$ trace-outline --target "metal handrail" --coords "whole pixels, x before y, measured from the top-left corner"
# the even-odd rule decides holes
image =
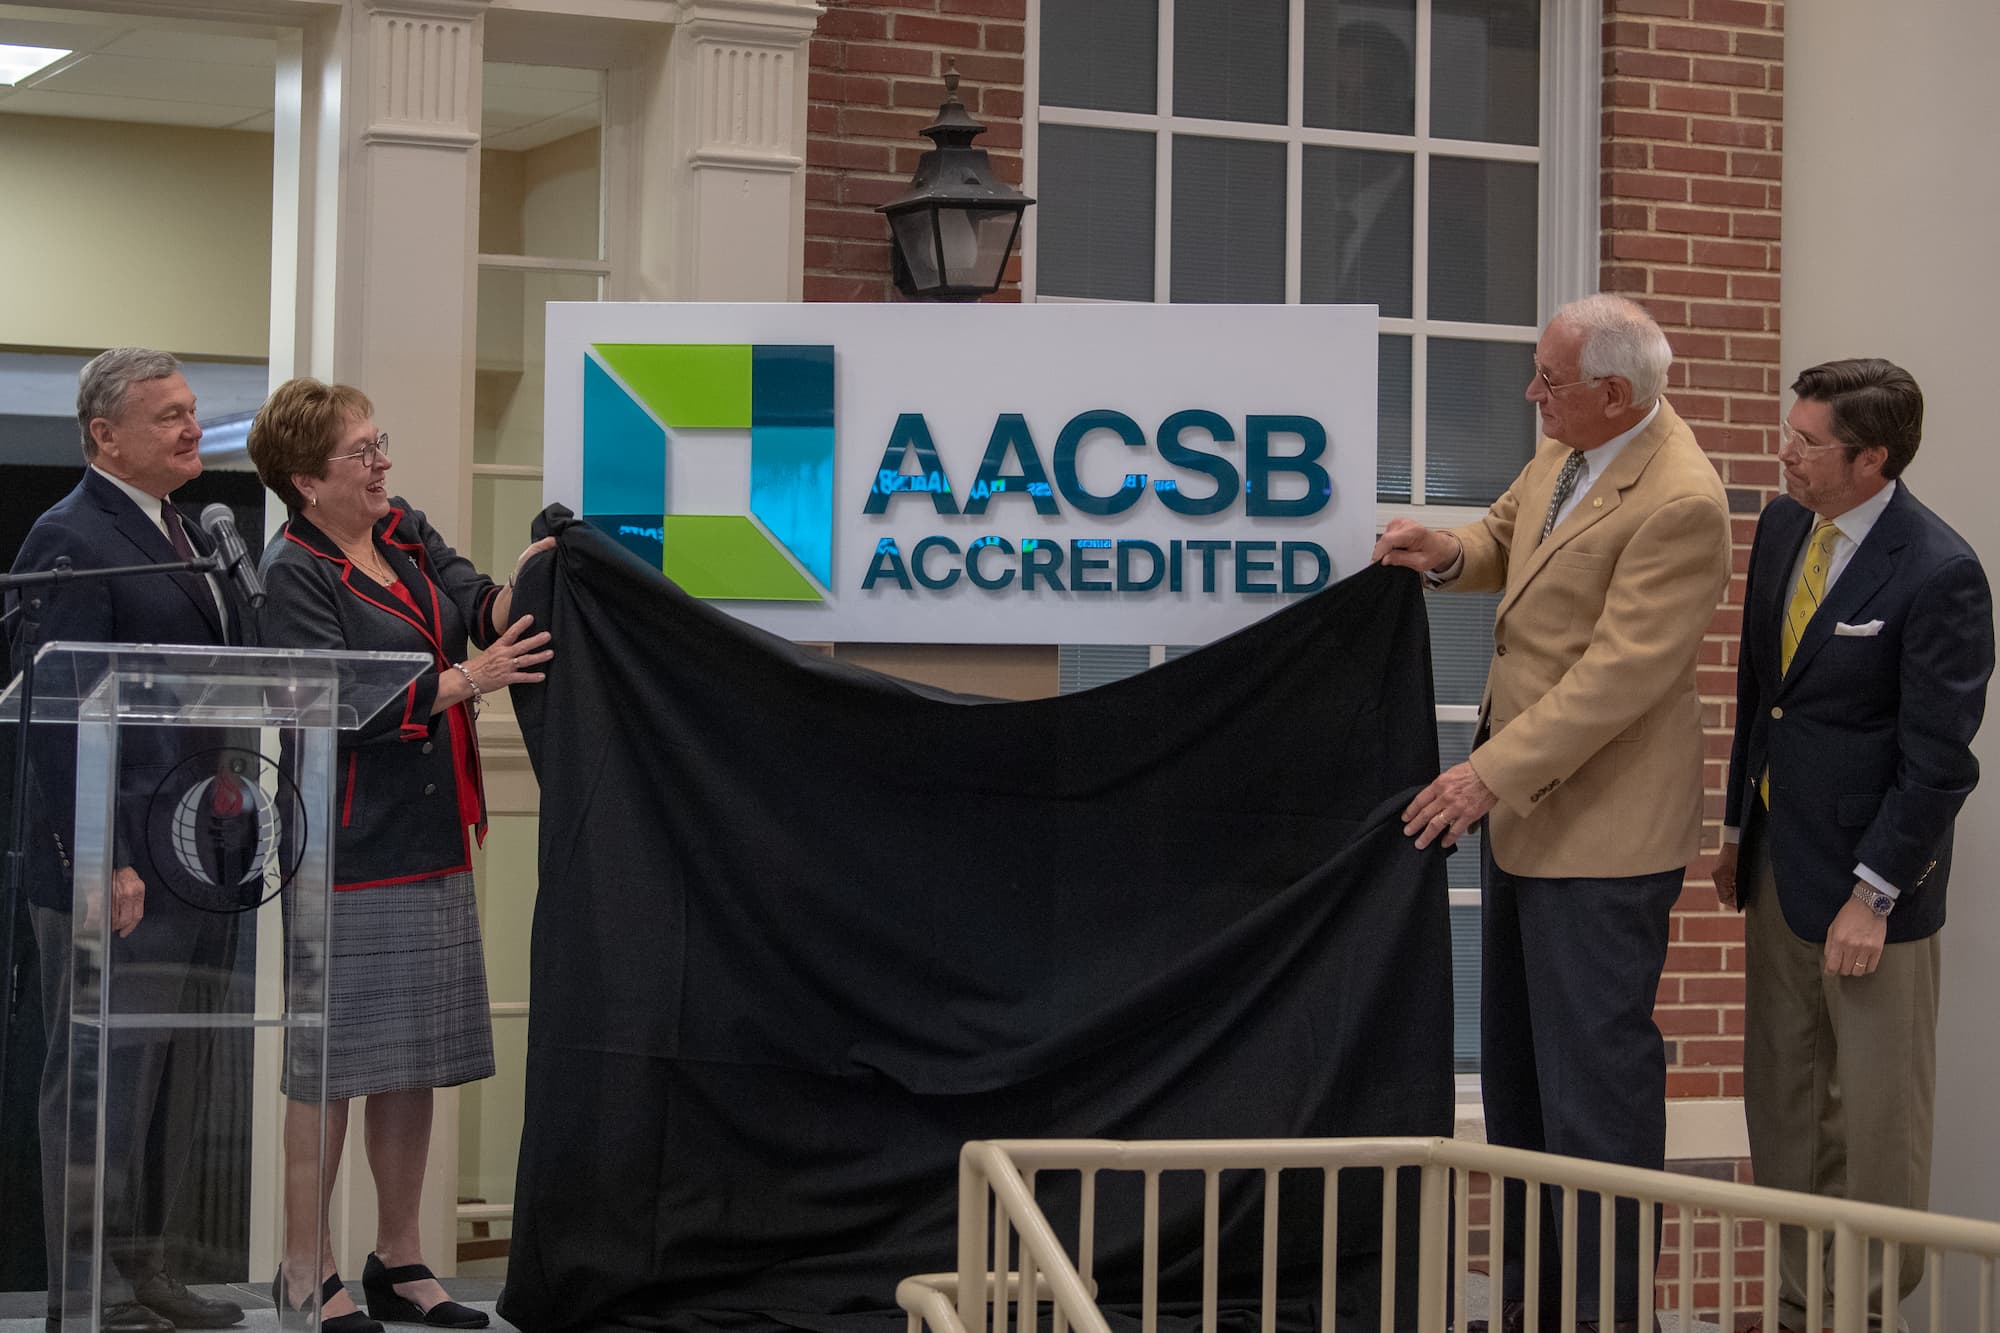
[[[1884,1273],[1893,1274],[1903,1250],[1921,1246],[1928,1260],[1931,1329],[1943,1329],[1942,1261],[1946,1251],[1975,1257],[1980,1277],[1978,1333],[1993,1333],[1993,1279],[2000,1260],[2000,1224],[1442,1138],[1298,1140],[1001,1140],[967,1143],[961,1154],[957,1272],[908,1279],[897,1293],[915,1333],[990,1333],[1009,1333],[1008,1304],[1016,1305],[1016,1333],[1034,1333],[1040,1301],[1052,1302],[1055,1333],[1109,1333],[1090,1281],[1095,1178],[1109,1171],[1144,1176],[1142,1328],[1155,1333],[1158,1309],[1160,1175],[1191,1170],[1204,1173],[1203,1306],[1205,1327],[1213,1329],[1216,1292],[1218,1179],[1222,1171],[1262,1171],[1266,1176],[1262,1301],[1266,1333],[1274,1322],[1278,1172],[1289,1169],[1319,1169],[1326,1180],[1320,1307],[1333,1310],[1339,1172],[1359,1167],[1383,1170],[1382,1324],[1392,1327],[1396,1180],[1400,1169],[1419,1172],[1417,1327],[1425,1333],[1445,1333],[1448,1292],[1466,1291],[1470,1176],[1486,1174],[1496,1201],[1507,1179],[1559,1188],[1566,1222],[1561,1256],[1563,1326],[1575,1322],[1575,1224],[1581,1193],[1638,1202],[1641,1292],[1652,1292],[1654,1205],[1678,1208],[1681,1228],[1679,1294],[1684,1329],[1694,1316],[1692,1226],[1697,1209],[1714,1214],[1722,1224],[1720,1313],[1733,1315],[1737,1223],[1761,1220],[1768,1241],[1779,1225],[1807,1231],[1816,1283],[1822,1237],[1834,1243],[1834,1333],[1860,1333],[1867,1327],[1867,1258],[1871,1244],[1882,1245]],[[1078,1256],[1069,1255],[1034,1199],[1034,1176],[1043,1171],[1082,1173]],[[1528,1189],[1524,1258],[1529,1271],[1539,1271],[1539,1189]],[[1600,1209],[1600,1291],[1611,1287],[1613,1208]],[[1767,1269],[1763,1310],[1768,1326],[1776,1325],[1776,1286]],[[1530,1323],[1538,1317],[1538,1283],[1528,1282],[1523,1294]],[[1504,1217],[1495,1210],[1492,1250],[1503,1248]],[[1817,1294],[1809,1298],[1808,1321],[1820,1326]]]

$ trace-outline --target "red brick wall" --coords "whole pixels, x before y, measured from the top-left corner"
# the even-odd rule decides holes
[[[1733,713],[1744,576],[1756,516],[1779,487],[1776,430],[1784,378],[1779,356],[1783,47],[1783,0],[1607,0],[1603,26],[1602,287],[1642,301],[1665,328],[1677,355],[1668,392],[1723,476],[1733,514],[1735,575],[1702,649],[1698,674],[1706,733],[1707,851],[1719,845]],[[1741,1096],[1744,966],[1741,918],[1718,908],[1705,864],[1693,868],[1678,910],[1656,1014],[1670,1050],[1670,1097]],[[1702,1311],[1720,1308],[1720,1221],[1711,1217],[1694,1223],[1694,1301]],[[1761,1299],[1762,1230],[1741,1226],[1734,1265],[1736,1310]],[[1665,1309],[1678,1307],[1679,1226],[1669,1217],[1660,1269]],[[1750,1179],[1749,1163],[1675,1164],[1725,1178]]]
[[[1777,0],[1608,0],[1603,28],[1602,287],[1641,300],[1665,328],[1676,352],[1669,397],[1723,474],[1734,514],[1736,574],[1703,648],[1699,676],[1707,735],[1708,849],[1719,845],[1745,570],[1755,517],[1777,489],[1776,431],[1783,378],[1779,355],[1783,4]],[[1669,1094],[1684,1097],[1741,1096],[1743,965],[1741,917],[1717,909],[1706,864],[1694,868],[1678,912],[1657,1014],[1672,1049]]]
[[[872,210],[905,190],[919,156],[931,145],[920,134],[944,100],[943,76],[950,61],[962,77],[959,96],[973,116],[989,128],[975,143],[989,150],[997,174],[1017,187],[1020,183],[1027,0],[828,0],[812,46],[808,96],[807,204],[803,294],[808,301],[872,301],[896,299],[891,279],[891,247],[886,219]],[[1010,263],[1010,283],[992,299],[1018,300],[1018,252]]]

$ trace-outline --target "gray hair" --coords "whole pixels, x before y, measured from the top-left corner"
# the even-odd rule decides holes
[[[1663,393],[1672,356],[1671,346],[1655,321],[1637,304],[1620,296],[1598,293],[1562,306],[1551,320],[1582,333],[1579,374],[1588,381],[1613,376],[1623,377],[1631,385],[1635,407],[1649,408]]]
[[[115,421],[122,410],[127,393],[134,384],[161,379],[180,374],[182,366],[172,354],[147,348],[125,347],[104,351],[86,364],[79,373],[77,412],[86,462],[94,461],[98,448],[90,430],[90,422],[97,417]]]

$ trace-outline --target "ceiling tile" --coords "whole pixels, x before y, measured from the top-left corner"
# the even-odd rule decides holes
[[[0,113],[8,113],[215,128],[230,126],[244,117],[244,108],[191,102],[149,100],[27,89],[0,101]]]
[[[272,109],[275,99],[275,75],[271,67],[208,64],[99,54],[92,54],[34,85],[29,91],[76,95],[92,95],[115,99],[194,103],[259,110]]]

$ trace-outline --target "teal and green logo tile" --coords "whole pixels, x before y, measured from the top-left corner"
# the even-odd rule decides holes
[[[831,583],[834,456],[833,348],[829,345],[598,343],[584,358],[583,431],[583,516],[699,598],[822,602]],[[679,512],[671,491],[669,460],[678,431],[743,431],[749,452],[749,511],[746,515]]]

